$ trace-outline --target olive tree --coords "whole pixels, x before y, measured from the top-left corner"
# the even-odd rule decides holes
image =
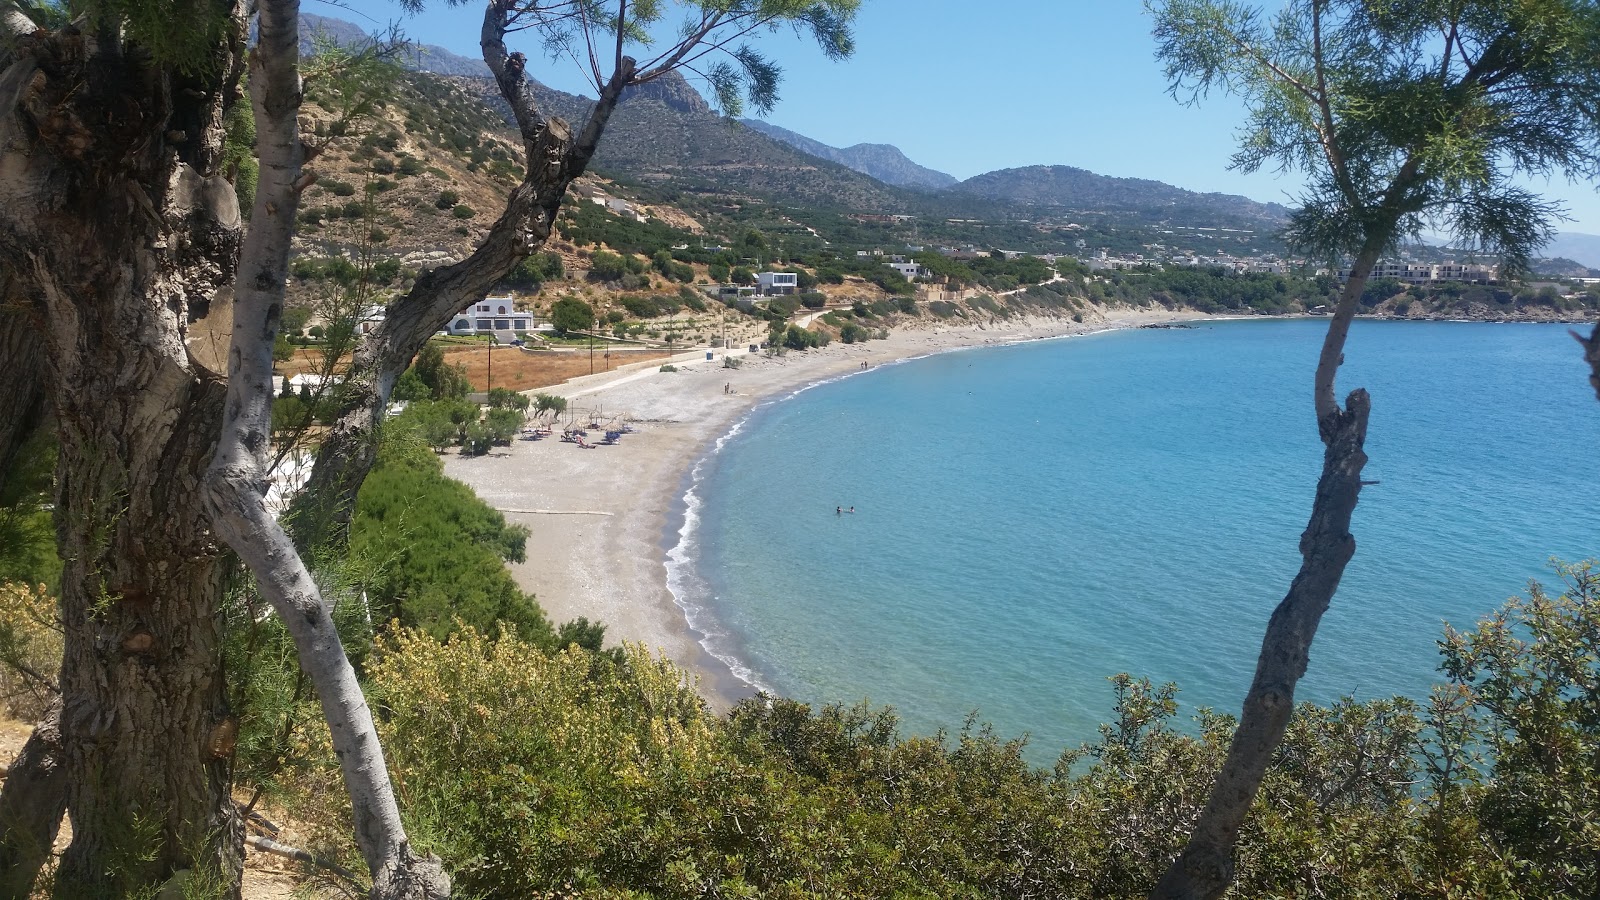
[[[223,590],[241,559],[290,631],[323,707],[352,801],[356,838],[370,870],[373,897],[442,897],[450,889],[438,863],[410,849],[370,712],[303,555],[263,505],[271,411],[271,347],[281,326],[287,260],[299,197],[311,181],[297,121],[300,99],[298,0],[84,0],[70,4],[0,0],[0,285],[24,310],[1,318],[0,396],[42,397],[52,412],[60,448],[56,495],[64,650],[58,719],[38,729],[0,796],[0,859],[10,891],[25,892],[66,807],[74,830],[55,882],[59,897],[144,895],[197,872],[238,888],[243,830],[228,791],[237,722],[227,704],[221,655]],[[355,350],[345,408],[318,456],[301,547],[333,542],[373,458],[376,429],[394,382],[429,335],[543,244],[568,186],[586,167],[624,90],[678,68],[697,67],[730,109],[742,94],[760,108],[773,102],[779,72],[741,36],[786,24],[807,27],[831,58],[848,54],[855,0],[688,0],[680,2],[488,0],[482,27],[483,54],[513,111],[525,147],[524,175],[484,240],[465,261],[424,272]],[[518,31],[586,50],[600,94],[578,130],[538,109],[524,74],[527,58],[506,48],[507,35]],[[241,101],[248,65],[261,179],[249,223],[241,216],[224,141],[224,121]],[[665,50],[649,42],[657,19],[681,12],[688,21]],[[250,14],[260,12],[258,44],[248,47]],[[639,46],[653,53],[643,65],[625,53]]]
[[[1333,314],[1311,385],[1315,422],[1326,452],[1309,523],[1300,540],[1302,566],[1269,621],[1255,673],[1229,753],[1184,853],[1173,863],[1152,897],[1218,897],[1231,884],[1237,835],[1291,714],[1296,684],[1307,668],[1312,640],[1356,546],[1349,525],[1361,488],[1370,397],[1358,388],[1339,405],[1334,386],[1351,321],[1373,266],[1402,239],[1426,229],[1450,233],[1459,245],[1501,255],[1503,277],[1524,268],[1530,252],[1547,240],[1559,209],[1519,185],[1518,175],[1592,177],[1600,170],[1600,9],[1593,0],[1292,0],[1272,14],[1239,0],[1148,0],[1157,46],[1174,97],[1195,104],[1214,89],[1241,98],[1248,112],[1233,166],[1249,172],[1267,165],[1304,173],[1308,181],[1285,234],[1291,246],[1351,270]],[[1592,365],[1600,346],[1599,333],[1585,346]]]

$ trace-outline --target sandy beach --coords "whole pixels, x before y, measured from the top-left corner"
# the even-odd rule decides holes
[[[667,584],[666,554],[681,522],[679,506],[690,467],[719,437],[761,401],[808,384],[897,360],[962,348],[1048,338],[1197,317],[1160,310],[1119,310],[1078,323],[1057,318],[1024,318],[981,325],[941,323],[922,329],[897,329],[886,339],[779,355],[731,353],[741,360],[738,368],[725,368],[723,350],[686,352],[673,359],[677,372],[659,372],[660,362],[576,379],[540,391],[565,397],[579,421],[628,421],[634,430],[615,445],[586,450],[553,436],[536,441],[518,440],[483,457],[446,456],[446,473],[470,485],[484,501],[531,530],[526,562],[509,566],[519,584],[534,595],[555,623],[582,616],[606,624],[608,643],[638,642],[659,651],[699,678],[701,693],[719,709],[750,692],[720,661],[705,653]]]

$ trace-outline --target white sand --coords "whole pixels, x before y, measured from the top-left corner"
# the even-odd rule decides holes
[[[553,436],[537,441],[520,440],[483,458],[446,457],[446,473],[469,484],[485,501],[531,529],[526,562],[509,566],[514,576],[557,623],[582,616],[606,624],[608,643],[637,642],[658,650],[701,679],[701,691],[718,708],[748,692],[720,662],[703,652],[667,585],[668,522],[690,467],[737,419],[766,397],[871,365],[963,347],[1008,343],[1191,317],[1167,311],[1114,311],[1079,324],[1063,319],[1021,319],[978,326],[942,324],[921,330],[895,330],[888,339],[850,345],[836,342],[825,348],[780,356],[744,355],[739,369],[724,368],[721,349],[709,363],[703,350],[676,358],[677,373],[660,373],[659,362],[626,371],[578,378],[542,391],[569,398],[569,413],[595,411],[602,421],[618,416],[636,428],[616,445],[586,450]],[[591,442],[603,436],[591,430]]]

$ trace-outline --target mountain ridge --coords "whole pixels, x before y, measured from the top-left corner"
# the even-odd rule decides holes
[[[401,56],[404,65],[410,69],[452,76],[491,77],[490,70],[481,59],[459,55],[441,46],[409,41]],[[304,27],[301,39],[302,54],[314,53],[317,34],[346,48],[364,48],[382,40],[353,23],[345,20],[302,12],[300,18]]]
[[[745,118],[740,120],[743,125],[789,145],[807,154],[839,163],[888,184],[900,187],[935,190],[951,187],[960,181],[953,176],[915,163],[898,148],[890,144],[859,143],[845,148],[838,148],[762,120]]]

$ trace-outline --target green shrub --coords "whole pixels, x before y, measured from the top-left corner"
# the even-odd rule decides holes
[[[465,204],[459,204],[452,208],[452,215],[458,219],[471,219],[476,215],[476,211],[471,207]]]
[[[502,515],[482,502],[465,485],[444,477],[439,459],[420,442],[424,422],[445,423],[464,415],[471,421],[467,428],[487,451],[487,430],[476,421],[477,409],[466,404],[416,402],[386,427],[377,464],[359,492],[350,535],[351,554],[373,573],[367,591],[378,620],[394,619],[440,637],[456,630],[458,620],[473,627],[495,628],[498,621],[513,623],[530,641],[549,637],[551,628],[536,604],[515,585],[503,563],[524,560],[528,529],[507,524]]]
[[[595,312],[589,304],[575,298],[567,297],[555,301],[551,308],[551,322],[557,334],[563,337],[570,332],[589,329],[595,323]]]
[[[434,204],[437,209],[450,209],[460,202],[460,196],[455,191],[447,190],[443,190],[439,195]]]

